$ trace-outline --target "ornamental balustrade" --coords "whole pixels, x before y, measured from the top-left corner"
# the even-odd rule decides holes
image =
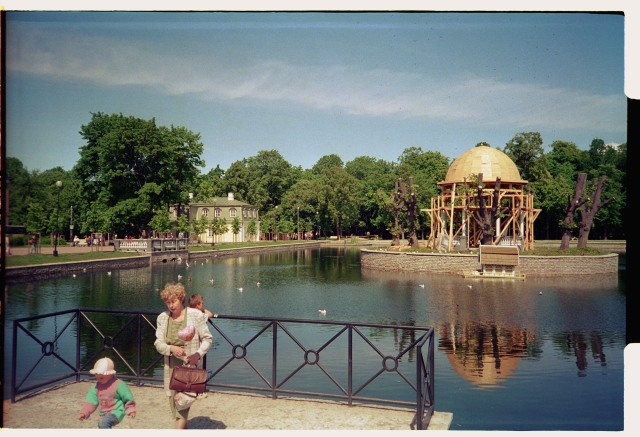
[[[205,366],[212,374],[207,387],[225,390],[271,393],[272,400],[283,394],[307,397],[340,399],[350,406],[355,402],[402,406],[416,409],[411,429],[426,429],[434,412],[434,329],[423,327],[258,317],[222,316],[208,320],[215,341],[205,357]],[[132,380],[135,384],[162,384],[163,357],[154,348],[157,313],[90,309],[75,309],[13,320],[11,367],[11,402],[16,402],[16,396],[71,380],[80,381],[82,376],[91,377],[89,371],[97,359],[107,356],[114,360],[119,379]]]

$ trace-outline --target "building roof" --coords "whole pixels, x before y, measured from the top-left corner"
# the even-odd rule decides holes
[[[445,183],[463,183],[466,177],[468,182],[471,174],[483,173],[483,181],[487,182],[494,181],[498,177],[504,182],[527,182],[522,180],[519,172],[514,162],[503,152],[497,149],[486,146],[478,146],[468,150],[455,159],[449,168],[445,178]]]
[[[254,207],[254,206],[246,202],[241,201],[233,199],[230,200],[228,197],[216,197],[214,198],[210,198],[205,201],[199,202],[192,202],[191,205],[198,206],[205,206],[228,207]]]

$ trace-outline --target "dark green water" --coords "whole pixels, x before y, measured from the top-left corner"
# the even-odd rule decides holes
[[[352,248],[322,248],[218,260],[164,264],[148,268],[96,272],[10,285],[6,288],[5,381],[9,381],[10,366],[11,324],[13,319],[79,307],[153,311],[158,313],[166,309],[156,290],[181,276],[188,294],[202,293],[207,308],[221,315],[233,315],[342,321],[434,327],[436,332],[435,379],[435,410],[453,412],[452,430],[622,430],[624,425],[623,404],[623,355],[626,337],[626,275],[623,258],[619,275],[579,278],[473,281],[456,276],[382,272],[360,269],[359,250]],[[403,343],[406,332],[371,333],[377,344],[395,347]],[[330,328],[300,328],[299,336],[321,339],[331,335]],[[303,389],[323,384],[320,376],[304,375]],[[227,346],[217,338],[213,351]],[[326,315],[319,314],[318,309],[326,309]],[[217,355],[210,352],[212,364]]]

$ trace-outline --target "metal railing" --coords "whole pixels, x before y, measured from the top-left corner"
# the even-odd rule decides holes
[[[234,316],[219,316],[209,320],[216,340],[215,357],[221,364],[212,368],[204,364],[213,372],[208,386],[220,388],[270,392],[274,400],[281,394],[295,394],[314,397],[343,399],[351,406],[354,401],[403,406],[415,409],[416,414],[410,428],[426,430],[434,410],[434,328],[408,326]],[[114,359],[125,365],[129,372],[117,372],[120,379],[134,380],[136,385],[146,382],[162,383],[163,379],[153,375],[163,357],[157,353],[154,346],[157,312],[117,311],[93,309],[75,309],[13,320],[11,403],[16,402],[16,396],[72,378],[78,383],[82,375],[90,375],[89,370],[97,358],[107,353]],[[415,392],[415,401],[363,396],[362,392],[374,382],[389,384],[379,376],[391,372],[400,377],[403,389]],[[317,367],[330,380],[337,392],[291,389],[283,386],[305,367]],[[406,343],[402,341],[393,354],[384,354],[365,333],[368,329],[377,332],[389,329],[409,333]],[[244,361],[265,386],[247,385],[243,377],[237,376],[240,381],[224,382],[220,379],[221,372],[237,361]],[[346,354],[346,369],[341,369],[341,376],[347,379],[342,382],[321,361],[330,346],[334,346],[345,340]],[[332,337],[315,349],[308,347],[292,331],[301,326],[321,330]],[[230,339],[234,335],[223,329],[225,323],[244,323],[257,332],[247,341],[241,344]],[[367,360],[368,368],[379,369],[366,381],[356,386],[354,376],[358,376],[353,364],[356,358]],[[65,370],[52,373],[51,366],[47,367],[46,376],[38,376],[36,370],[46,357],[54,356]],[[302,359],[301,365],[278,376],[278,365],[286,362],[290,364]],[[268,352],[252,345],[265,337],[271,342]],[[272,363],[270,377],[260,370],[257,361]],[[221,343],[223,339],[231,348],[227,359]],[[66,351],[72,358],[64,357],[65,353],[59,350],[61,342],[66,344]],[[56,321],[60,318],[67,318],[59,330]],[[41,326],[37,335],[31,331],[30,326]],[[289,348],[279,348],[279,342],[289,342]],[[371,356],[377,356],[381,361],[379,368]],[[56,329],[43,328],[48,323],[53,323]],[[18,341],[19,332],[25,333],[26,337]],[[250,329],[243,325],[242,334],[246,334]],[[415,360],[415,367],[403,362]],[[335,367],[335,360],[327,359],[328,363]],[[21,377],[18,382],[17,369],[21,368]],[[33,340],[31,347],[27,347],[27,339]],[[63,341],[61,336],[68,335],[71,339]],[[34,363],[29,369],[25,361]],[[30,378],[37,380],[27,386]],[[45,341],[37,337],[49,337]]]

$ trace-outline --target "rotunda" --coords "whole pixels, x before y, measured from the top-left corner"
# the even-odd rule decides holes
[[[484,239],[484,245],[488,242],[488,234],[492,234],[491,245],[516,245],[522,250],[533,249],[533,223],[541,211],[533,207],[533,194],[524,191],[528,182],[522,179],[515,163],[502,151],[483,145],[469,149],[453,161],[447,173],[444,181],[438,183],[441,189],[440,195],[431,199],[431,208],[421,210],[427,213],[430,219],[430,235],[427,246],[441,250],[465,250],[471,247],[478,247]]]

